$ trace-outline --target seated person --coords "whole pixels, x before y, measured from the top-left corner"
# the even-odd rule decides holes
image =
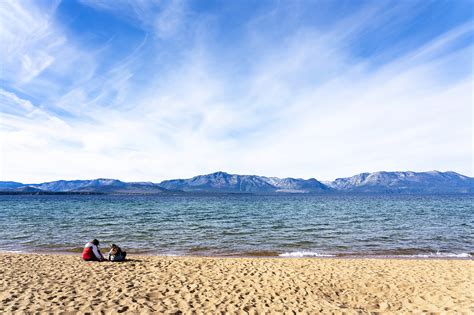
[[[82,256],[83,260],[88,261],[102,261],[105,259],[104,258],[99,248],[99,242],[96,238],[86,244],[82,253]]]
[[[126,257],[126,252],[121,250],[117,245],[113,244],[112,244],[108,255],[109,261],[117,262],[124,261]]]

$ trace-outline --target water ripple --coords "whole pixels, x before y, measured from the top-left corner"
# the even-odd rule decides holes
[[[462,257],[474,251],[474,225],[473,196],[349,196],[279,195],[275,196],[235,195],[215,196],[176,196],[0,196],[0,250],[35,251],[41,250],[58,251],[77,251],[90,238],[99,238],[104,246],[114,242],[132,252],[180,255],[282,255],[286,257],[348,255],[423,255],[429,257]]]

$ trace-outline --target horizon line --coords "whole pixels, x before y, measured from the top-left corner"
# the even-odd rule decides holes
[[[185,179],[191,179],[200,176],[205,176],[214,174],[219,173],[224,173],[229,175],[246,176],[254,176],[271,178],[288,179],[286,178],[309,180],[314,179],[322,183],[327,182],[331,182],[341,178],[348,178],[363,174],[386,173],[428,173],[432,172],[443,173],[453,173],[470,178],[474,178],[473,176],[469,176],[455,171],[450,170],[444,171],[435,170],[423,171],[413,171],[409,170],[401,171],[387,171],[384,170],[380,171],[366,172],[356,173],[356,174],[344,177],[337,177],[332,180],[321,180],[314,177],[302,178],[304,177],[293,177],[289,176],[285,177],[272,176],[252,174],[245,174],[231,173],[224,171],[216,171],[209,173],[204,174],[200,174],[189,177],[178,178],[164,179],[160,181],[145,180],[133,181],[128,181],[117,178],[99,177],[93,178],[77,179],[79,178],[71,179],[61,179],[29,183],[12,180],[0,180],[0,182],[13,182],[28,185],[42,184],[47,183],[61,181],[77,181],[100,180],[115,180],[120,181],[126,183],[147,183],[158,184],[164,181],[176,180]]]

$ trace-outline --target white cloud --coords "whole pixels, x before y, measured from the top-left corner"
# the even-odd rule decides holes
[[[143,44],[124,62],[119,60],[113,69],[98,75],[93,70],[100,61],[100,55],[85,52],[67,39],[55,28],[46,27],[44,33],[53,35],[35,37],[35,48],[42,48],[22,68],[23,73],[12,72],[11,77],[26,86],[26,90],[35,96],[42,87],[50,88],[53,84],[46,78],[37,78],[42,68],[49,67],[62,74],[70,69],[67,58],[43,47],[57,43],[70,50],[67,55],[86,59],[84,72],[65,93],[53,90],[47,94],[48,106],[43,107],[5,90],[0,90],[2,153],[1,179],[30,182],[60,179],[109,177],[132,181],[148,180],[157,181],[170,178],[186,177],[218,170],[240,173],[325,179],[351,175],[364,171],[389,170],[453,170],[472,176],[472,71],[466,70],[463,76],[448,77],[452,68],[464,64],[472,53],[472,45],[450,52],[458,40],[473,30],[471,26],[463,26],[439,37],[418,50],[394,60],[379,68],[374,68],[366,61],[354,60],[347,48],[347,39],[364,28],[360,25],[349,32],[340,25],[327,34],[307,29],[288,34],[284,41],[261,48],[257,39],[263,35],[256,31],[248,36],[256,40],[243,75],[238,63],[228,63],[225,57],[212,53],[206,38],[198,39],[190,49],[174,63],[172,69],[150,77],[141,90],[134,80],[143,50],[151,48]],[[146,9],[151,2],[126,2],[125,6],[111,6],[109,2],[87,2],[100,9],[122,14],[126,19],[152,26],[158,37],[168,37],[180,29],[181,7],[169,7],[156,16]],[[160,60],[147,59],[146,64],[153,68]],[[23,55],[32,56],[32,46],[25,47]],[[65,110],[72,118],[56,113],[53,109]],[[23,46],[12,38],[11,45]],[[351,23],[363,23],[357,19],[350,19]],[[25,85],[24,77],[31,83]]]
[[[67,37],[65,32],[55,19],[55,14],[60,1],[45,2],[29,1],[0,1],[0,39],[1,79],[9,88],[29,95],[33,95],[48,104],[54,102],[56,97],[71,85],[89,80],[94,73],[96,67],[95,58],[96,52],[86,47],[79,47],[78,43]]]
[[[34,3],[13,1],[6,0],[0,3],[0,57],[2,60],[2,78],[14,84],[22,84],[27,83],[37,76],[55,61],[54,50],[65,42],[65,38],[56,32],[52,26],[52,22],[51,18],[57,5],[55,4],[43,10],[36,9]]]
[[[155,28],[155,32],[159,38],[168,38],[174,35],[179,31],[182,26],[184,18],[185,13],[184,4],[180,1],[172,1],[169,5],[164,8],[157,16],[154,22]]]

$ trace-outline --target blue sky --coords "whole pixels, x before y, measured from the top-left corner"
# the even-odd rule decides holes
[[[367,171],[388,170],[451,170],[473,176],[473,117],[473,1],[112,1],[94,0],[66,1],[0,1],[0,112],[1,160],[0,179],[28,182],[106,177],[132,181],[157,181],[224,170],[232,173],[298,177],[328,180]]]

